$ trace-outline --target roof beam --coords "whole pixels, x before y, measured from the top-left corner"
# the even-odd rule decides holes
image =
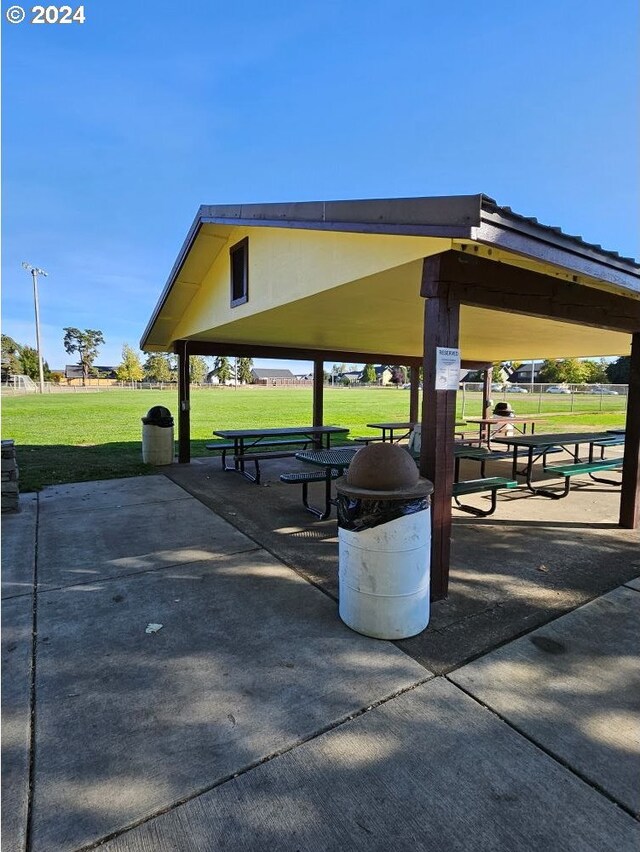
[[[241,357],[285,359],[313,361],[321,359],[325,361],[337,361],[355,363],[378,363],[406,365],[420,365],[421,359],[414,356],[384,353],[326,350],[251,344],[242,343],[189,340],[189,355],[211,356],[222,355],[234,357]],[[177,345],[177,341],[174,345],[174,352]]]
[[[448,251],[426,258],[421,293],[424,298],[438,298],[442,285],[447,285],[461,303],[485,308],[567,322],[620,332],[634,333],[640,331],[640,300],[634,300],[503,263],[481,258],[465,252]],[[433,265],[434,275],[427,274]]]

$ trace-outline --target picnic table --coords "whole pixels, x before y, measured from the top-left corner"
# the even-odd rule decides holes
[[[511,425],[515,431],[520,434],[527,434],[527,426],[530,425],[530,434],[535,434],[535,423],[546,419],[545,417],[526,416],[502,417],[497,416],[488,418],[476,417],[468,417],[466,422],[471,423],[478,424],[479,428],[479,438],[482,439],[483,432],[486,427],[486,442],[489,449],[491,448],[491,442],[494,436],[499,435],[504,435],[508,426]]]
[[[324,469],[323,479],[325,483],[325,506],[321,509],[309,505],[306,499],[306,490],[305,488],[303,500],[305,508],[320,519],[325,520],[330,516],[333,503],[331,496],[331,485],[333,480],[344,473],[349,466],[354,456],[360,448],[346,447],[339,448],[316,450],[307,450],[296,452],[295,457],[299,460]],[[304,481],[291,479],[288,481]]]
[[[396,442],[408,437],[417,424],[417,422],[408,422],[367,423],[367,428],[377,429],[382,432],[382,441]],[[400,431],[404,433],[394,439],[394,433]]]
[[[494,439],[494,443],[506,445],[512,448],[513,455],[512,468],[512,476],[514,480],[519,476],[524,477],[528,488],[535,494],[556,498],[568,494],[568,478],[574,473],[587,473],[591,476],[594,471],[602,469],[613,469],[620,466],[622,460],[593,461],[593,444],[611,437],[607,432],[578,432],[571,433],[522,434]],[[544,461],[547,452],[559,447],[573,457],[573,464],[545,467],[545,471],[564,476],[566,488],[562,495],[532,485],[533,464],[542,456]],[[527,448],[527,456],[524,468],[518,470],[520,448]],[[583,461],[580,456],[580,448],[583,444],[589,447],[587,460]]]
[[[303,426],[299,427],[286,427],[236,430],[213,430],[213,436],[224,438],[230,443],[206,445],[208,449],[222,450],[222,463],[225,470],[239,472],[251,481],[260,482],[259,461],[270,458],[280,458],[295,455],[295,449],[276,452],[270,450],[275,446],[285,446],[294,447],[311,443],[320,448],[330,448],[332,436],[348,434],[348,428],[333,426]],[[233,450],[234,466],[226,466],[225,455],[227,450]],[[254,476],[245,467],[247,461],[255,463],[256,472]]]
[[[366,427],[381,430],[382,434],[382,441],[397,442],[409,437],[414,428],[419,425],[419,421],[413,422],[408,421],[406,422],[372,423],[368,423]],[[456,421],[454,426],[458,427],[466,425],[466,421]],[[394,433],[400,431],[404,433],[394,439]]]

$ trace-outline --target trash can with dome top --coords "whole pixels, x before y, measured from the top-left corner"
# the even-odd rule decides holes
[[[400,639],[419,634],[428,625],[430,612],[430,497],[433,491],[432,482],[420,477],[414,460],[404,447],[388,443],[376,443],[363,448],[355,455],[345,478],[337,484],[339,543],[339,615],[346,624],[359,633],[381,639]]]

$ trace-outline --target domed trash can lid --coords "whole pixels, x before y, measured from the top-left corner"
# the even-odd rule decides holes
[[[363,448],[356,453],[344,478],[336,483],[338,493],[350,498],[376,500],[410,500],[430,495],[433,491],[433,484],[428,480],[420,477],[415,462],[406,449],[395,444],[382,442],[371,444]]]
[[[175,425],[170,410],[163,406],[153,406],[147,413],[146,417],[141,418],[144,425],[152,425],[164,427],[170,427]]]

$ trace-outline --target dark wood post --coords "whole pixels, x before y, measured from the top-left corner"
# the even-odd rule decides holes
[[[313,378],[313,426],[322,426],[324,417],[323,406],[324,376],[324,361],[315,358],[314,363]],[[317,444],[320,448],[322,444],[322,438]]]
[[[418,422],[419,416],[419,366],[410,366],[409,370],[410,380],[409,420],[411,422]]]
[[[451,505],[454,476],[454,438],[456,399],[456,390],[436,390],[436,347],[458,348],[460,304],[449,281],[442,280],[441,255],[424,259],[421,296],[426,297],[424,332],[423,389],[420,474],[433,482],[431,557],[431,600],[438,600],[447,596],[450,563]]]
[[[179,435],[178,458],[179,463],[190,463],[190,376],[188,343],[185,339],[176,342],[176,350],[178,358],[178,392],[179,414]]]
[[[622,528],[637,529],[640,523],[640,332],[636,332],[632,337],[626,423],[626,428],[619,523]]]
[[[481,415],[484,419],[491,415],[491,407],[490,403],[491,397],[491,388],[493,376],[493,367],[489,367],[484,370],[483,377],[482,402],[482,411]],[[482,425],[480,432],[482,439],[486,440],[488,436],[488,426]]]

